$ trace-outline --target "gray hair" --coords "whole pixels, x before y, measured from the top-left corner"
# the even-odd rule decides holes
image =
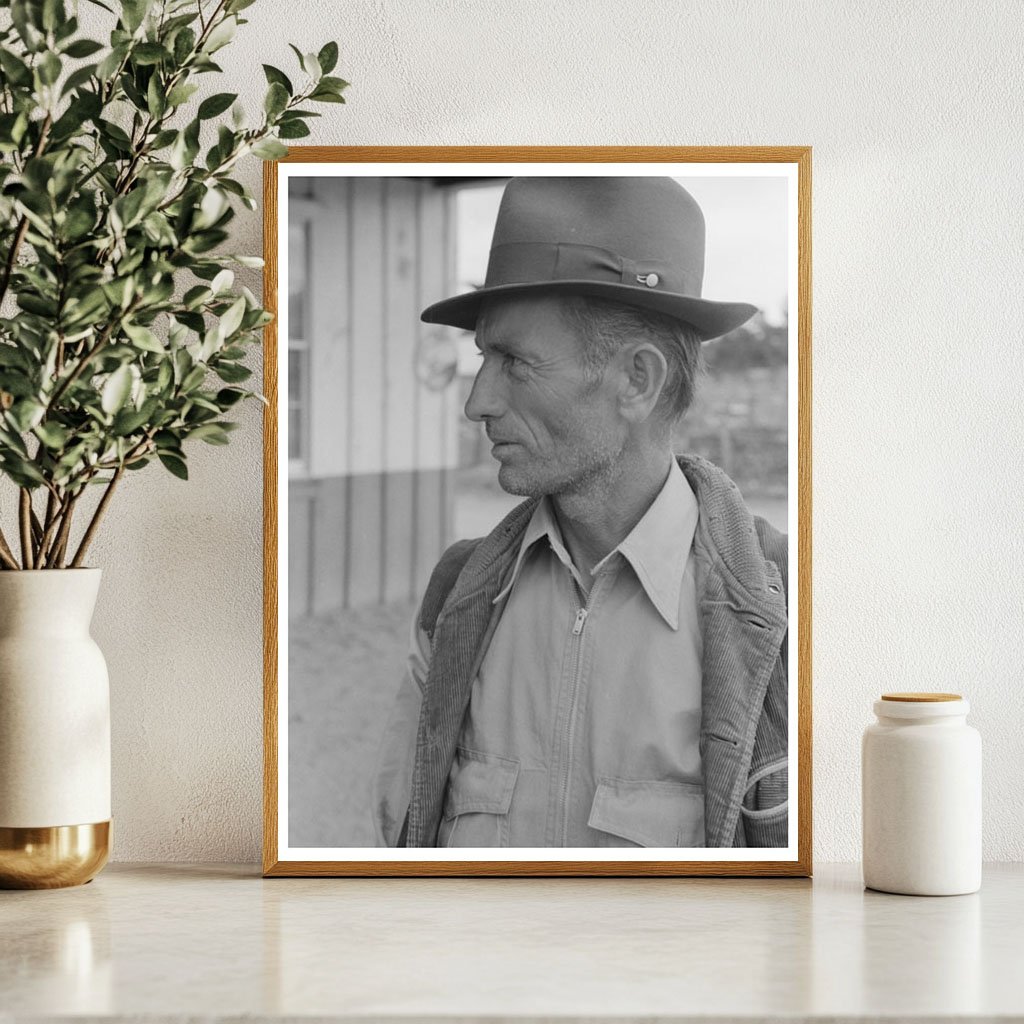
[[[588,373],[596,379],[615,351],[627,343],[641,341],[653,344],[665,356],[668,373],[655,409],[668,427],[683,417],[693,401],[699,377],[706,371],[700,336],[694,327],[672,317],[619,302],[585,296],[569,295],[562,299],[561,310],[566,324],[577,334],[584,346],[584,357]]]

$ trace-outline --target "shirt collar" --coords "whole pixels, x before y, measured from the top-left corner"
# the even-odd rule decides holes
[[[595,566],[595,573],[619,553],[629,562],[647,596],[666,623],[675,631],[679,625],[679,599],[683,575],[692,545],[698,518],[698,506],[694,493],[674,458],[665,482],[652,504],[623,541]],[[494,605],[507,596],[518,578],[525,556],[535,543],[546,537],[553,553],[578,580],[578,575],[562,539],[549,498],[545,497],[538,504],[528,524],[508,583],[494,599]]]

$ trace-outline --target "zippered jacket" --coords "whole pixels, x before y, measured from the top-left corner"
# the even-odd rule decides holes
[[[697,566],[697,595],[703,643],[700,754],[703,768],[705,837],[707,847],[783,847],[788,845],[788,631],[787,601],[788,551],[786,536],[748,510],[735,485],[722,470],[698,456],[682,455],[677,460],[697,498],[699,513],[693,548]],[[516,507],[485,539],[459,542],[445,552],[433,573],[423,598],[420,625],[430,638],[432,655],[422,694],[409,808],[399,845],[420,847],[436,845],[446,787],[475,678],[500,615],[492,603],[508,579],[538,500],[532,498]]]

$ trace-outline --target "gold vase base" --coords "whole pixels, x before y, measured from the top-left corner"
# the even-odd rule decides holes
[[[0,827],[0,889],[43,889],[76,886],[91,881],[102,869],[109,859],[111,826],[110,820],[96,823],[62,826],[27,828]]]

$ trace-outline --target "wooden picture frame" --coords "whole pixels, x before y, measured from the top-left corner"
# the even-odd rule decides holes
[[[264,392],[268,401],[264,422],[264,809],[263,874],[268,877],[431,875],[546,876],[810,876],[812,867],[811,646],[811,150],[805,147],[293,147],[284,160],[264,165],[264,306],[277,316],[264,332]],[[303,395],[304,386],[335,411],[337,430],[349,429],[384,404],[396,415],[411,401],[434,409],[437,393],[425,391],[448,373],[449,339],[413,326],[416,382],[397,385],[394,394],[362,384],[356,397],[331,405],[334,387],[355,379],[353,312],[325,314],[326,295],[366,296],[399,265],[417,264],[404,279],[407,295],[379,302],[380,309],[417,308],[454,294],[453,228],[437,212],[452,210],[451,190],[439,204],[431,191],[482,178],[502,179],[514,173],[563,175],[602,173],[651,174],[713,179],[777,179],[785,190],[786,255],[788,363],[779,380],[789,383],[785,407],[789,558],[789,763],[789,844],[783,849],[699,848],[669,856],[667,851],[501,849],[460,854],[445,850],[327,846],[289,840],[299,818],[288,811],[309,787],[302,779],[329,777],[329,787],[344,787],[333,767],[300,777],[292,770],[299,748],[288,744],[290,728],[299,735],[300,714],[289,727],[288,620],[279,616],[306,600],[318,615],[351,595],[353,574],[373,579],[374,568],[361,560],[366,544],[350,536],[342,569],[297,534],[307,523],[335,534],[352,530],[356,468],[343,462],[333,438],[310,444],[309,463],[328,466],[323,476],[303,475]],[[400,551],[416,565],[380,565],[378,594],[417,592],[440,551],[408,534],[438,534],[438,526],[387,513],[405,480],[390,481],[384,469],[368,491],[383,525],[380,551]],[[321,304],[318,323],[337,332],[332,360],[311,369],[295,330],[280,337],[278,324],[306,317],[304,299],[289,283],[284,236],[293,247],[293,280],[304,265]],[[332,268],[310,248],[311,226],[298,242],[287,210],[307,202],[299,188],[311,188],[305,220],[326,238],[358,237],[345,248],[347,264]],[[341,504],[330,513],[310,498],[310,512],[296,504],[302,488],[321,488],[323,479],[343,480]],[[395,202],[363,214],[353,198],[369,183]],[[412,492],[435,493],[425,471],[412,473]],[[331,663],[342,680],[348,658],[340,640]],[[374,350],[373,380],[396,378]],[[302,821],[331,823],[333,811],[306,810]],[[414,252],[402,227],[408,217],[417,217]],[[320,202],[320,179],[327,194],[339,197],[337,206]],[[430,439],[435,430],[413,423],[415,436]],[[385,437],[379,442],[383,456],[401,444]],[[445,397],[444,423],[453,423],[452,401]],[[330,620],[321,618],[318,636],[331,636]],[[437,491],[442,508],[450,498],[447,482]],[[365,306],[357,313],[363,324],[375,322]],[[328,735],[316,747],[337,753]],[[348,437],[346,451],[367,446]],[[279,384],[287,375],[292,389],[281,394]],[[433,182],[412,188],[397,182]]]

